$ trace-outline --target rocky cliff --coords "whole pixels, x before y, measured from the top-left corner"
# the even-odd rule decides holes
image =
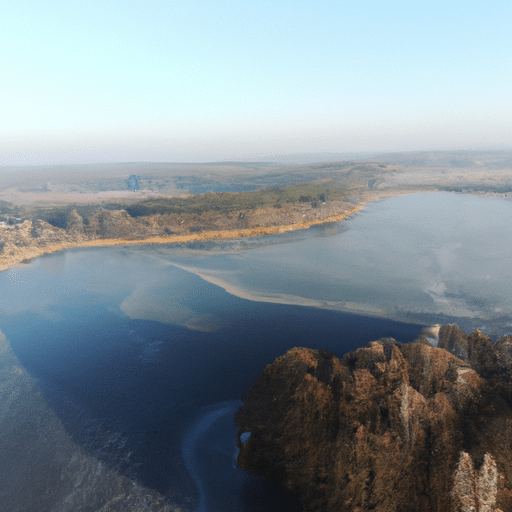
[[[411,344],[401,344],[392,339],[383,339],[345,355],[341,360],[326,351],[294,348],[268,366],[243,396],[244,405],[237,414],[239,456],[238,465],[264,475],[299,495],[306,511],[388,512],[422,511],[447,512],[512,512],[512,337],[504,337],[494,343],[477,330],[468,336],[455,325],[441,327],[437,346],[432,346],[424,335]]]

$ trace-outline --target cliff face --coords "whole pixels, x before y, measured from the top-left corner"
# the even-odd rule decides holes
[[[362,511],[512,512],[512,387],[511,383],[512,339],[506,336],[493,344],[477,330],[468,336],[456,326],[444,326],[439,330],[439,347],[433,347],[421,336],[414,344],[401,344],[389,338],[377,341],[346,355],[342,360],[324,351],[295,347],[268,366],[243,396],[244,405],[237,414],[239,455],[237,464],[247,469],[265,475],[299,495],[307,511]]]

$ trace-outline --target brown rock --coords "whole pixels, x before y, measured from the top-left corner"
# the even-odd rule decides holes
[[[508,378],[502,378],[512,355],[512,338],[503,338],[493,346],[478,330],[468,336],[456,326],[442,326],[438,342],[466,359],[459,358],[444,348],[433,347],[425,343],[401,344],[389,339],[377,341],[346,355],[342,360],[325,351],[294,348],[268,366],[243,396],[244,405],[237,414],[239,455],[238,465],[264,475],[297,494],[308,511],[379,511],[435,511],[512,512],[512,389]],[[240,435],[246,432],[252,433],[245,442],[240,442]]]

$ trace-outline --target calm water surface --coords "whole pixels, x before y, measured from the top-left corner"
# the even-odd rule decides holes
[[[486,326],[501,332],[507,329],[512,304],[510,264],[512,205],[508,200],[443,194],[423,194],[395,198],[372,204],[349,222],[300,233],[244,241],[174,246],[72,250],[37,259],[30,264],[0,274],[0,473],[0,511],[122,511],[127,510],[212,511],[293,510],[287,498],[254,476],[236,468],[234,413],[244,390],[273,359],[292,346],[322,347],[339,355],[385,335],[410,342],[425,324],[448,320],[457,321],[467,329]]]

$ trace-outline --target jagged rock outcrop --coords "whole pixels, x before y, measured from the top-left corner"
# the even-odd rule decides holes
[[[512,512],[512,387],[511,382],[512,338],[504,337],[493,344],[478,330],[468,336],[455,325],[439,329],[439,347],[431,346],[422,336],[413,344],[401,344],[391,339],[378,340],[339,359],[326,351],[294,347],[267,367],[243,396],[244,405],[237,414],[239,456],[238,463],[241,467],[262,474],[299,495],[306,511],[387,512]]]
[[[505,379],[509,379],[511,375],[512,365],[512,336],[503,336],[492,344],[488,338],[478,330],[476,330],[468,336],[455,324],[442,326],[439,331],[439,338],[438,347],[444,348],[463,360],[469,363],[478,373],[484,377],[500,377]]]

